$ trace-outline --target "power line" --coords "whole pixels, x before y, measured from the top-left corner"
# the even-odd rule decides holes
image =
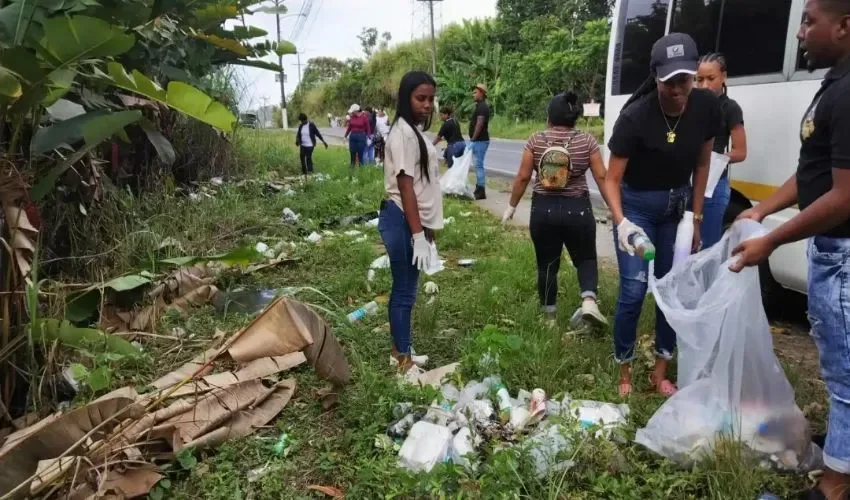
[[[316,22],[319,17],[319,15],[323,6],[324,0],[319,0],[316,10],[316,12],[308,28],[306,33],[305,38],[309,38],[309,37]]]

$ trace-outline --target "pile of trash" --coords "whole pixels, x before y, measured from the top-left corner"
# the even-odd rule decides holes
[[[436,464],[449,461],[470,469],[477,468],[476,453],[484,442],[497,442],[505,446],[519,446],[528,452],[534,463],[538,477],[542,478],[554,472],[561,472],[574,465],[566,457],[573,450],[576,433],[592,433],[595,438],[609,438],[614,430],[626,423],[629,415],[629,405],[580,400],[573,400],[567,393],[560,402],[550,400],[542,389],[520,390],[514,399],[498,376],[491,376],[480,382],[472,380],[461,389],[450,383],[440,386],[440,395],[428,408],[417,408],[409,403],[399,403],[394,410],[396,421],[389,425],[387,434],[376,437],[376,447],[398,447],[400,466],[413,471],[430,471]]]
[[[0,447],[0,495],[6,498],[43,497],[81,498],[100,497],[132,498],[145,495],[162,477],[157,464],[172,461],[181,450],[211,448],[228,440],[248,436],[274,419],[290,401],[296,388],[294,378],[283,378],[283,373],[304,363],[310,363],[321,378],[329,382],[329,386],[317,393],[325,409],[334,405],[342,388],[351,378],[350,367],[339,344],[325,320],[303,303],[281,296],[247,326],[227,338],[223,335],[215,339],[210,347],[177,369],[153,381],[148,392],[141,394],[132,386],[119,389],[85,406],[51,415],[9,434]]]

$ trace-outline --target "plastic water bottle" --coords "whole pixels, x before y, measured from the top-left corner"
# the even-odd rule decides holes
[[[755,500],[782,500],[777,496],[769,492],[764,492]]]
[[[510,421],[512,405],[510,400],[510,396],[506,388],[502,385],[500,385],[497,391],[497,395],[499,410],[499,418],[503,425]]]
[[[369,314],[376,312],[378,308],[378,304],[374,301],[368,303],[362,307],[354,311],[347,315],[348,322],[354,323],[359,321]]]
[[[673,267],[686,261],[691,254],[693,244],[694,226],[694,212],[686,211],[678,225],[674,247]]]
[[[643,260],[647,261],[651,261],[655,259],[656,250],[650,239],[639,233],[635,233],[630,236],[628,240],[630,244],[634,247]]]

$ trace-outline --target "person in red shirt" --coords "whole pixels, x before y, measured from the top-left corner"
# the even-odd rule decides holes
[[[372,132],[369,116],[365,113],[361,112],[359,104],[353,104],[349,110],[350,117],[347,129],[344,137],[349,140],[350,158],[350,167],[353,168],[360,165],[363,161],[362,154],[366,148],[367,138]]]

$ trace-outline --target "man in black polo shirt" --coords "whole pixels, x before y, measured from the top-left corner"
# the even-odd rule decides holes
[[[810,70],[830,68],[822,84],[801,122],[800,135],[802,144],[797,172],[773,195],[740,216],[760,221],[769,215],[799,203],[800,213],[765,236],[744,242],[733,251],[740,258],[731,268],[736,272],[764,261],[778,246],[810,237],[808,298],[811,333],[819,349],[822,373],[830,399],[829,421],[824,452],[825,474],[809,498],[846,499],[850,490],[850,0],[806,0],[803,23],[797,36],[803,45]]]

